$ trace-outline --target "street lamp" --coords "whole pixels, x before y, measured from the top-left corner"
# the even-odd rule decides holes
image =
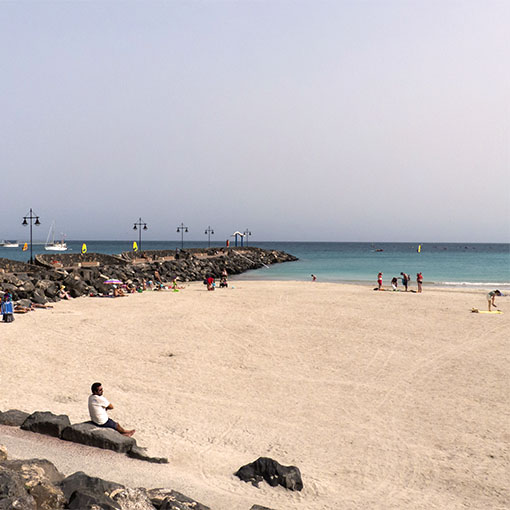
[[[186,226],[181,222],[181,225],[177,227],[177,233],[181,232],[181,249],[183,249],[183,240],[184,232],[188,233],[188,227]]]
[[[250,236],[252,235],[251,230],[250,232],[247,228],[243,233],[243,235],[246,240],[246,247],[248,247],[248,236]]]
[[[33,211],[31,207],[28,215],[23,217],[23,220],[22,225],[25,226],[30,225],[30,263],[33,264],[33,260],[32,239],[32,226],[33,220],[35,220],[34,224],[37,226],[41,225],[40,224],[39,220],[39,216],[33,214]],[[29,223],[26,221],[29,220]]]
[[[205,231],[205,234],[209,235],[208,236],[208,247],[210,247],[210,238],[211,234],[214,235],[214,229],[213,231],[209,225],[208,227]]]
[[[142,231],[142,227],[143,225],[143,230],[147,230],[148,228],[146,223],[142,221],[141,217],[140,217],[138,222],[135,222],[134,225],[133,230],[137,230],[137,226],[138,227],[139,233],[139,240],[138,247],[139,251],[142,251],[141,238]]]

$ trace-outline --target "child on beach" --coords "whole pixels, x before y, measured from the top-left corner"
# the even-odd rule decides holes
[[[391,283],[393,291],[395,291],[397,290],[398,282],[397,277],[393,277],[391,281]]]
[[[379,291],[382,290],[383,278],[383,273],[381,272],[378,273],[377,281],[378,285],[378,289]]]
[[[487,294],[488,308],[489,313],[491,310],[491,306],[497,307],[495,304],[495,298],[496,296],[500,296],[502,295],[500,291],[499,290],[495,290],[490,292]]]
[[[13,306],[11,298],[11,295],[7,292],[6,292],[3,297],[1,305],[1,313],[3,317],[3,321],[6,322],[13,322],[14,318],[13,313],[14,313]]]
[[[312,282],[315,282],[317,279],[316,275],[312,274],[311,273]]]

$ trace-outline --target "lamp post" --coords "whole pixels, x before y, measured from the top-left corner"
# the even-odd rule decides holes
[[[148,228],[146,223],[142,221],[141,216],[138,221],[134,223],[133,231],[138,229],[139,233],[139,240],[138,247],[139,251],[142,251],[141,238],[142,230],[142,226],[144,231],[145,230],[149,229]]]
[[[250,229],[246,229],[243,233],[244,237],[246,240],[246,247],[248,247],[248,236],[250,236],[252,235],[251,231],[248,230]]]
[[[34,224],[37,226],[41,225],[40,224],[39,220],[39,216],[33,214],[33,211],[31,207],[30,210],[29,214],[23,217],[23,220],[22,225],[26,226],[29,224],[30,226],[30,263],[33,264],[33,259],[32,238],[32,228],[33,220],[35,220]],[[27,220],[30,220],[28,224]]]
[[[181,222],[181,225],[177,227],[177,233],[181,232],[181,249],[183,249],[183,240],[184,232],[188,233],[188,227],[186,226]]]
[[[210,247],[210,238],[211,234],[214,235],[214,231],[209,225],[208,227],[205,231],[205,235],[206,233],[208,236],[208,247]]]

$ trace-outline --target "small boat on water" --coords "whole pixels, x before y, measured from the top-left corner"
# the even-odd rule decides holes
[[[45,250],[50,251],[68,251],[67,245],[65,242],[65,236],[62,232],[62,238],[60,242],[55,240],[55,221],[53,221],[51,225],[45,245]],[[50,243],[50,236],[52,240]]]
[[[19,247],[19,243],[18,241],[8,240],[4,240],[0,242],[0,247],[11,248],[15,248]]]

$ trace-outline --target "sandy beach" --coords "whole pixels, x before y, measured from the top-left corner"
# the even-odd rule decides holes
[[[471,307],[486,309],[485,290],[425,288],[424,293],[374,292],[371,286],[302,282],[233,281],[230,288],[207,292],[201,283],[188,284],[181,292],[147,292],[116,299],[82,298],[56,303],[53,308],[16,316],[14,324],[0,324],[1,411],[14,408],[29,412],[47,410],[68,415],[73,423],[88,420],[87,401],[92,381],[102,381],[106,396],[116,407],[109,415],[127,428],[136,428],[135,438],[154,455],[169,457],[169,465],[151,465],[111,452],[68,443],[7,427],[0,427],[0,440],[15,457],[46,457],[66,474],[79,470],[131,486],[171,487],[217,510],[248,510],[254,503],[279,510],[469,508],[496,510],[510,507],[508,476],[510,464],[509,365],[510,297],[496,299],[501,315],[470,314]],[[296,493],[262,483],[258,489],[232,476],[240,466],[266,455],[301,470],[305,489]]]

